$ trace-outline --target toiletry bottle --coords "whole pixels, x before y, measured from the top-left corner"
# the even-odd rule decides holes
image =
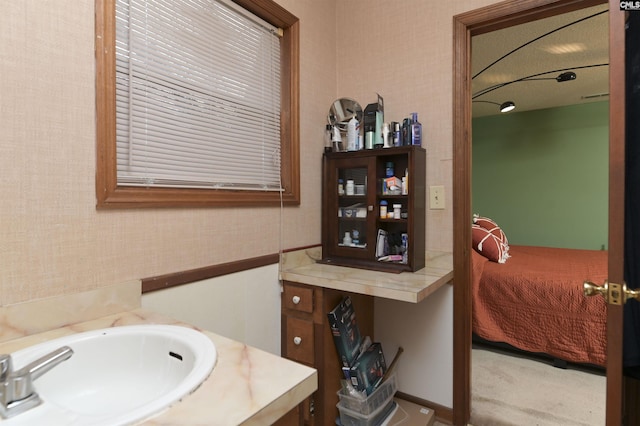
[[[364,145],[364,149],[373,149],[374,145],[377,114],[376,115],[377,108],[377,104],[368,104],[365,108],[363,114]]]
[[[400,219],[401,217],[401,211],[402,205],[400,204],[393,204],[393,219]]]
[[[383,147],[384,148],[389,148],[393,145],[390,144],[390,131],[389,124],[387,123],[383,123],[382,129]]]
[[[411,143],[411,136],[410,138],[411,132],[411,119],[406,117],[403,121],[402,128],[402,145],[410,145]]]
[[[345,187],[346,195],[351,196],[355,195],[355,189],[354,180],[348,179],[346,183],[346,189]]]
[[[406,233],[402,233],[401,236],[401,243],[402,259],[402,263],[404,264],[408,264],[408,234]]]
[[[388,202],[385,200],[381,200],[380,203],[380,212],[379,214],[381,219],[385,219],[387,218],[388,210]]]
[[[418,117],[416,112],[412,113],[411,134],[411,145],[421,146],[422,142],[422,124],[418,121]]]
[[[358,138],[357,131],[359,124],[357,119],[354,115],[347,125],[347,151],[357,151],[357,144]]]
[[[344,183],[343,179],[339,179],[338,182],[338,195],[340,196],[345,195]]]
[[[395,173],[394,170],[394,163],[392,162],[386,162],[385,165],[385,176],[386,178],[393,177]]]
[[[337,126],[333,126],[332,137],[332,143],[333,151],[336,152],[340,152],[344,150],[343,148],[342,137],[339,129]]]
[[[402,179],[402,195],[408,195],[408,190],[409,178],[408,169],[405,169],[405,174],[403,178]]]
[[[325,128],[324,137],[324,151],[325,153],[333,151],[332,150],[332,126],[328,123]]]
[[[394,147],[398,147],[402,145],[402,134],[400,124],[399,122],[393,122],[391,123],[392,131],[392,142]]]
[[[380,148],[384,146],[383,137],[383,124],[384,116],[383,111],[377,109],[376,114],[376,120],[374,132],[374,148]]]
[[[351,232],[345,232],[345,235],[343,239],[343,245],[348,246],[350,246],[352,243],[352,239],[350,233]]]
[[[365,138],[364,149],[373,149],[374,145],[374,132],[372,131],[365,131]]]

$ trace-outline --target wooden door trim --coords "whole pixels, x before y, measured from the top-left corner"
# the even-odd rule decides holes
[[[600,4],[607,3],[603,0],[510,0],[458,15],[453,17],[453,199],[453,230],[454,284],[453,331],[454,335],[453,350],[453,425],[466,425],[470,419],[471,403],[471,337],[472,333],[471,264],[470,254],[471,246],[471,68],[471,36],[480,34]],[[610,0],[610,10],[615,6]]]
[[[610,95],[609,118],[609,187],[617,189],[609,192],[609,253],[608,278],[610,282],[624,283],[624,230],[625,140],[625,113],[626,109],[625,82],[625,12],[620,10],[619,2],[609,1],[609,83]],[[607,305],[607,398],[606,425],[622,425],[624,416],[624,392],[623,361],[620,355],[623,351],[623,306]],[[612,219],[617,216],[623,220]]]

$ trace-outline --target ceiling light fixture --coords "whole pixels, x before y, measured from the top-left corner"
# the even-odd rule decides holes
[[[555,79],[559,82],[564,82],[574,80],[577,78],[576,74],[573,72],[565,72],[563,73],[562,73]]]
[[[507,101],[500,104],[500,103],[489,101],[479,100],[475,100],[471,102],[484,103],[488,103],[492,104],[497,105],[500,107],[499,109],[501,113],[506,113],[511,111],[515,109],[516,107],[514,102],[512,101]]]
[[[554,45],[541,49],[551,54],[558,55],[570,54],[582,52],[587,50],[586,44],[582,43],[568,43],[564,44]]]
[[[506,101],[500,105],[500,110],[502,113],[506,113],[511,111],[515,109],[515,103],[511,101]]]

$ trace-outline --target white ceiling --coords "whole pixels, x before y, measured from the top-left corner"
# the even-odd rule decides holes
[[[487,101],[499,104],[512,100],[516,105],[516,112],[608,100],[608,66],[589,67],[593,65],[608,64],[608,19],[607,4],[589,8],[476,36],[472,40],[472,92],[474,101]],[[477,117],[496,114],[500,114],[498,105],[481,102],[473,102],[473,116]],[[523,81],[505,85],[485,94],[480,94],[488,88],[541,73],[546,73],[533,78],[551,78],[552,80]],[[547,72],[564,69],[575,72],[577,79],[559,83],[554,79],[564,71]],[[600,12],[605,12],[575,24],[571,23]],[[554,32],[535,41],[528,43],[552,31]],[[481,71],[498,59],[499,61],[485,70]]]

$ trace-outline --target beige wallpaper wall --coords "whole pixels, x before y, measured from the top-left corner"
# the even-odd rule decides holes
[[[2,171],[0,215],[0,306],[77,292],[151,276],[272,253],[280,247],[291,248],[320,243],[320,172],[323,127],[329,104],[338,96],[352,96],[365,105],[379,92],[385,97],[387,117],[401,118],[417,110],[425,129],[428,158],[427,185],[443,185],[451,193],[451,15],[493,2],[488,0],[445,2],[433,0],[281,0],[277,1],[301,19],[301,168],[302,202],[300,207],[284,209],[283,243],[279,242],[280,211],[276,208],[147,209],[119,211],[95,211],[94,0],[0,0],[0,130],[1,144],[0,167]],[[451,197],[445,211],[428,211],[427,246],[432,249],[451,249]]]
[[[443,250],[452,250],[452,77],[452,40],[454,15],[497,2],[488,0],[447,1],[427,0],[406,0],[398,1],[376,0],[337,0],[337,37],[340,53],[337,57],[338,81],[338,95],[356,98],[363,106],[376,101],[376,92],[383,96],[385,104],[385,121],[400,121],[414,112],[418,112],[418,117],[423,126],[423,145],[427,151],[427,186],[445,185],[445,210],[427,210],[426,227],[426,249]]]

